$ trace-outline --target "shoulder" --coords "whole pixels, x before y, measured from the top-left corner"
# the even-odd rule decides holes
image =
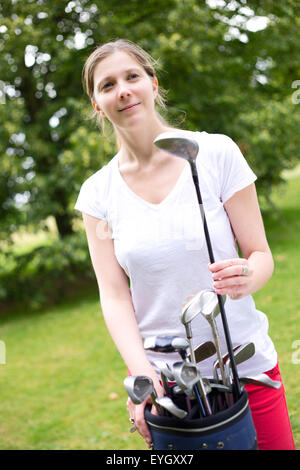
[[[214,150],[220,153],[225,150],[235,149],[239,147],[237,145],[232,138],[224,134],[214,133],[209,133],[204,131],[202,132],[194,132],[195,137],[198,142],[204,146],[204,149]]]
[[[109,162],[87,178],[82,184],[81,188],[86,191],[91,190],[98,191],[103,190],[108,188],[112,177],[113,171],[113,164],[114,166],[116,156],[114,156]]]
[[[109,198],[109,192],[112,186],[113,173],[116,156],[111,159],[112,160],[85,180],[81,186],[79,194],[75,205],[75,209],[101,219],[106,219],[107,213],[107,202]]]

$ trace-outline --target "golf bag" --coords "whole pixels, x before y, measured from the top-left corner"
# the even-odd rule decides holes
[[[189,415],[183,419],[165,416],[159,416],[151,414],[151,406],[145,407],[145,418],[151,433],[154,450],[257,450],[257,440],[248,401],[247,391],[243,390],[238,400],[230,407],[209,416],[194,419],[190,419]],[[184,407],[184,398],[182,397],[177,400],[177,406]]]

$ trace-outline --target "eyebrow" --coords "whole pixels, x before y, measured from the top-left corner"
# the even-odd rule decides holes
[[[105,77],[98,82],[96,86],[96,90],[99,91],[100,89],[101,84],[105,83],[106,82],[114,79],[114,77],[110,75]],[[131,72],[136,71],[140,71],[140,69],[135,67],[133,67],[124,71],[124,75],[126,75]]]

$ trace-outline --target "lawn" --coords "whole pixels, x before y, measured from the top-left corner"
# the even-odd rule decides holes
[[[17,312],[0,317],[0,338],[6,345],[6,364],[0,364],[0,449],[146,449],[138,434],[128,434],[130,425],[125,407],[126,395],[122,382],[126,374],[126,369],[107,332],[100,310],[96,288],[94,294],[77,294],[72,301],[62,301],[60,305],[38,312]],[[281,217],[274,211],[264,212],[265,227],[275,260],[276,268],[272,279],[255,297],[257,308],[267,313],[270,325],[270,333],[277,347],[297,449],[300,449],[300,415],[299,406],[300,388],[299,381],[300,355],[295,348],[300,338],[300,302],[299,295],[300,237],[300,179],[297,177],[288,181],[288,186],[275,194],[273,200],[281,211]]]

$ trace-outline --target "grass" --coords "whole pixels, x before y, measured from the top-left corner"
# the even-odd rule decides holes
[[[121,378],[126,376],[126,371],[100,317],[97,295],[85,300],[66,303],[45,312],[33,313],[26,312],[13,315],[1,320],[1,338],[6,344],[6,365],[0,366],[0,414],[2,418],[0,425],[0,449],[125,449],[130,447],[128,428],[128,420],[124,411],[125,393],[121,384]]]
[[[6,345],[6,365],[0,365],[0,449],[108,449],[146,449],[142,440],[137,434],[128,434],[130,425],[125,405],[126,395],[122,382],[127,373],[126,369],[107,331],[101,315],[96,287],[95,294],[79,295],[71,301],[65,301],[55,307],[38,312],[16,312],[0,317],[0,338]],[[299,204],[300,196],[300,178],[289,179],[287,188],[276,192],[272,200],[281,208],[283,223],[275,212],[264,212],[264,220],[269,241],[275,260],[276,268],[273,277],[265,287],[254,296],[258,308],[268,314],[271,335],[277,347],[281,370],[285,385],[289,410],[297,449],[300,449],[299,372],[299,354],[295,348],[295,341],[300,340],[299,298],[300,232]]]

